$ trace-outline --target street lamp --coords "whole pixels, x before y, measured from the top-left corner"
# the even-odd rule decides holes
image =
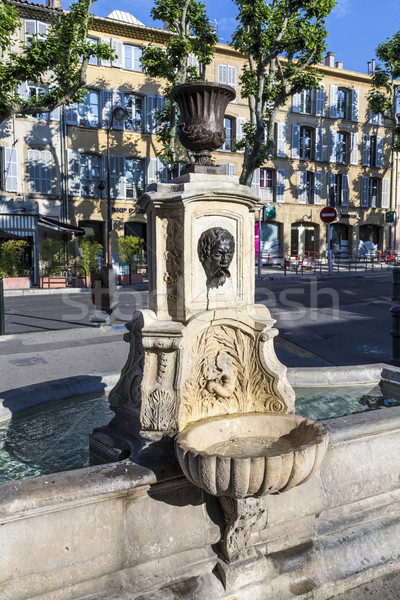
[[[125,120],[127,113],[126,109],[122,106],[118,106],[113,109],[110,120],[107,123],[107,223],[106,228],[107,236],[107,243],[106,262],[108,270],[112,268],[112,248],[111,244],[112,240],[111,236],[112,228],[111,192],[110,173],[110,131],[113,125],[114,119],[121,124]]]

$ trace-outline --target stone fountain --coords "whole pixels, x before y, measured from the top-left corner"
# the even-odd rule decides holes
[[[234,588],[238,575],[252,579],[260,564],[251,541],[253,534],[266,526],[265,495],[284,492],[304,482],[319,468],[327,446],[327,433],[321,424],[294,415],[294,392],[286,377],[286,367],[279,362],[274,351],[274,337],[278,334],[267,307],[254,304],[254,213],[259,199],[248,187],[239,184],[237,177],[224,175],[221,168],[211,162],[210,153],[222,145],[225,138],[223,119],[226,107],[236,94],[229,86],[210,83],[190,83],[173,88],[171,97],[179,105],[182,122],[180,137],[182,144],[193,152],[195,161],[181,176],[166,184],[156,184],[140,198],[140,206],[147,211],[149,250],[149,310],[136,311],[124,339],[129,343],[129,355],[118,383],[108,397],[115,416],[108,426],[95,430],[91,437],[91,451],[98,459],[111,461],[129,457],[135,462],[156,468],[177,461],[188,480],[219,500],[226,526],[220,545],[220,570],[226,589]]]

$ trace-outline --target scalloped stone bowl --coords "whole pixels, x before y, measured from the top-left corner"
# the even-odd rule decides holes
[[[245,413],[205,419],[190,425],[177,435],[175,442],[176,453],[181,467],[186,477],[197,486],[214,496],[228,496],[236,498],[244,498],[250,496],[259,496],[286,491],[306,481],[319,467],[325,454],[328,442],[328,434],[321,423],[291,414]]]

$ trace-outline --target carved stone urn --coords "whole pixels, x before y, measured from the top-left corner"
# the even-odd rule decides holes
[[[177,103],[180,111],[181,125],[179,129],[179,139],[184,147],[194,152],[195,163],[204,166],[212,165],[210,153],[223,145],[226,138],[224,126],[224,115],[228,103],[234,99],[236,95],[235,90],[230,86],[218,83],[194,82],[175,86],[170,93],[171,100]]]

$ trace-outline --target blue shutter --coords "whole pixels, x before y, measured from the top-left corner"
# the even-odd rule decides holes
[[[352,96],[351,115],[351,120],[355,122],[358,122],[359,118],[359,90],[353,88],[352,92]]]
[[[286,157],[286,124],[284,123],[278,123],[277,126],[277,156],[280,157]]]
[[[355,165],[359,164],[358,163],[358,134],[357,132],[355,133],[351,133],[351,140],[350,159],[350,164]]]
[[[299,159],[300,157],[300,125],[294,124],[292,124],[292,137],[291,158],[294,159]]]
[[[342,174],[342,199],[341,197],[342,206],[348,206],[349,202],[349,176],[346,174]]]
[[[329,162],[336,162],[336,146],[337,132],[331,129],[329,131],[329,139],[328,154],[328,158]]]
[[[376,142],[376,166],[378,167],[382,167],[383,165],[383,138],[378,136],[377,135]]]
[[[5,191],[12,192],[18,192],[18,172],[17,153],[17,149],[14,147],[4,147],[2,155],[3,155],[3,163],[4,183],[4,187]]]
[[[77,126],[78,124],[78,107],[77,103],[73,103],[66,107],[65,112],[65,116],[66,124],[70,125],[74,125]]]
[[[321,205],[322,203],[322,172],[315,172],[314,177],[314,204],[317,205]]]
[[[276,174],[276,202],[279,203],[284,203],[285,199],[284,194],[285,196],[285,169],[277,169]]]
[[[68,194],[71,196],[81,196],[80,183],[80,153],[75,150],[68,149]]]
[[[362,166],[370,166],[370,137],[367,133],[363,135],[362,150]]]
[[[103,89],[101,94],[102,98],[102,128],[107,129],[112,112],[112,103],[113,91],[111,90]]]
[[[333,118],[337,118],[337,97],[338,87],[334,85],[330,84],[329,105],[329,117]]]
[[[307,202],[306,192],[307,186],[307,172],[305,171],[299,171],[298,174],[298,203],[301,204],[306,204]]]
[[[111,46],[114,51],[114,58],[112,62],[112,66],[115,67],[119,67],[119,68],[123,67],[123,61],[124,53],[123,42],[120,40],[112,38],[111,41]]]
[[[383,178],[382,181],[382,189],[381,204],[381,208],[389,208],[389,178]]]
[[[330,192],[331,186],[332,188],[335,184],[335,174],[331,173],[328,173],[327,178],[327,203],[329,202]]]
[[[323,136],[324,132],[323,128],[316,128],[315,133],[315,161],[319,162],[323,161]]]
[[[369,177],[367,176],[361,176],[361,207],[368,207],[369,187]]]
[[[323,84],[317,91],[316,94],[316,115],[319,116],[323,116],[324,114],[325,98],[325,92]]]
[[[297,93],[292,96],[292,112],[296,113],[300,113],[301,111],[301,93]]]

